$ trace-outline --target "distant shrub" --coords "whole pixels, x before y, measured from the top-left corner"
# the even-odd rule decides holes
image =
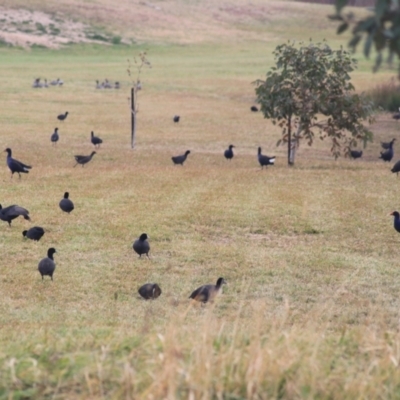
[[[113,36],[112,41],[111,39],[112,44],[117,45],[121,44],[121,40],[122,40],[121,36]]]
[[[392,79],[390,82],[384,83],[377,86],[368,93],[370,97],[374,102],[376,106],[381,108],[387,111],[398,111],[400,106],[400,85],[396,79]]]
[[[36,25],[36,29],[41,32],[43,33],[47,33],[46,27],[42,24],[38,22],[34,25]]]
[[[50,31],[51,35],[57,36],[56,35],[60,34],[60,29],[54,26],[54,24],[50,24],[49,27],[50,27]]]
[[[107,42],[110,40],[108,38],[99,34],[95,33],[93,34],[87,33],[86,36],[88,39]]]
[[[0,38],[0,47],[12,47],[12,44],[9,43],[4,40],[5,39]]]
[[[30,47],[33,49],[47,49],[47,47],[43,45],[34,43],[34,45],[33,43]]]

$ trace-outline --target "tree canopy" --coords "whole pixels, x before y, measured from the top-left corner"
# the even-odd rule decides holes
[[[322,139],[329,138],[332,144],[331,149],[332,154],[336,158],[342,154],[347,155],[351,146],[356,146],[359,140],[365,144],[372,139],[372,133],[363,122],[372,122],[373,104],[362,94],[355,93],[354,87],[350,81],[350,73],[356,68],[356,60],[352,59],[349,52],[342,49],[334,51],[325,43],[314,44],[311,40],[308,44],[299,43],[298,47],[291,42],[277,46],[274,52],[275,64],[267,74],[265,80],[259,80],[255,82],[257,99],[265,118],[271,119],[273,123],[282,128],[282,136],[277,145],[287,143],[288,153],[288,165],[294,164],[296,150],[301,140],[305,140],[308,145],[312,145],[316,136]]]
[[[374,9],[371,10],[371,15],[365,17],[357,21],[353,12],[344,13],[345,6],[349,4],[349,0],[335,0],[336,13],[328,18],[340,21],[337,31],[338,35],[344,32],[351,26],[353,26],[352,33],[352,37],[348,44],[354,52],[364,36],[364,42],[363,51],[365,56],[369,58],[373,46],[377,53],[375,61],[374,72],[379,68],[384,58],[385,50],[387,54],[387,60],[390,64],[395,57],[400,58],[400,5],[398,0],[376,0]],[[400,77],[400,65],[399,67],[399,79]]]

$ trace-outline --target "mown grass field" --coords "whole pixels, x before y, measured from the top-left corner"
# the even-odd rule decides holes
[[[0,148],[12,147],[14,157],[34,166],[29,174],[11,179],[5,161],[0,169],[0,204],[17,204],[30,210],[31,223],[17,218],[10,229],[3,221],[0,227],[0,399],[271,399],[311,399],[400,398],[399,276],[398,247],[400,238],[388,213],[400,207],[400,182],[390,171],[390,165],[378,160],[380,141],[397,137],[400,125],[387,114],[379,115],[373,129],[376,136],[361,160],[331,159],[329,143],[317,141],[312,148],[300,147],[294,168],[286,166],[285,149],[274,147],[281,132],[261,115],[248,111],[255,99],[252,81],[263,77],[273,62],[272,50],[284,40],[326,37],[334,47],[345,43],[325,17],[329,7],[285,2],[253,2],[275,16],[266,22],[207,20],[211,33],[224,28],[224,35],[199,36],[189,27],[198,21],[192,7],[212,7],[210,2],[155,2],[168,10],[174,3],[187,25],[175,27],[186,34],[184,43],[168,34],[162,41],[162,25],[146,23],[150,39],[133,46],[70,46],[58,51],[1,48]],[[153,67],[142,72],[136,150],[130,150],[129,78],[126,73],[127,61],[145,49]],[[213,283],[222,275],[228,283],[215,305],[194,306],[187,300],[192,290],[205,283]],[[387,68],[374,75],[369,61],[361,59],[353,80],[358,90],[366,90],[396,74]],[[57,248],[54,281],[42,281],[36,266],[49,247]],[[105,141],[89,165],[73,168],[75,154],[90,154],[92,147],[89,138],[92,130]],[[145,282],[157,282],[164,291],[159,299],[146,302],[138,297],[137,288]],[[139,259],[132,249],[132,242],[144,231],[150,236],[151,259]],[[32,90],[32,80],[39,76],[50,79],[62,77],[65,86]],[[277,155],[276,165],[261,172],[256,157],[258,145],[269,155]],[[23,240],[21,232],[34,224],[47,230],[40,243]],[[70,216],[61,212],[57,204],[67,190],[76,207]],[[121,81],[121,90],[95,90],[96,78]],[[172,165],[170,156],[192,150],[184,167]],[[227,163],[222,154],[230,143],[236,146],[234,159]],[[57,125],[60,133],[60,142],[53,148],[49,137]],[[62,124],[55,117],[66,110],[71,114]],[[174,114],[182,115],[180,124],[171,122]],[[31,3],[48,11],[52,4]],[[235,0],[234,7],[248,7],[247,3]],[[105,0],[94,4],[111,6]],[[124,23],[119,29],[131,32]]]

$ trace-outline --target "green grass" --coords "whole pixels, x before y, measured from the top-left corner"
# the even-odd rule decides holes
[[[11,180],[5,162],[0,170],[0,204],[18,204],[29,209],[32,223],[17,218],[10,230],[5,222],[0,225],[0,399],[96,399],[100,398],[167,399],[310,399],[399,398],[400,392],[398,321],[400,317],[398,249],[399,238],[388,214],[399,206],[400,186],[389,165],[379,161],[379,142],[397,136],[398,123],[382,113],[373,128],[375,139],[359,161],[332,160],[329,143],[318,140],[312,148],[301,146],[294,168],[286,167],[285,148],[275,148],[280,129],[249,110],[255,99],[252,81],[263,77],[272,63],[272,50],[285,39],[309,39],[314,21],[325,26],[325,7],[294,4],[295,10],[313,9],[310,22],[298,21],[290,14],[276,12],[273,25],[255,25],[253,33],[262,28],[266,39],[235,41],[241,30],[234,30],[230,38],[189,44],[151,41],[133,47],[69,46],[60,51],[0,48],[0,74],[2,83],[0,148],[12,147],[14,157],[34,166],[29,174]],[[136,150],[130,150],[129,80],[126,63],[142,50],[147,50],[153,68],[143,70]],[[215,282],[220,275],[229,282],[215,305],[192,306],[187,297],[200,284]],[[360,57],[360,67],[354,76],[355,87],[363,91],[389,79],[393,72],[385,69],[373,76],[370,63]],[[57,248],[54,282],[41,280],[36,266],[49,247]],[[90,134],[92,130],[105,141],[88,166],[74,168],[73,155],[91,153]],[[137,288],[145,282],[158,282],[164,292],[158,300],[146,302],[138,298]],[[136,258],[131,244],[144,231],[150,236],[151,260]],[[23,241],[21,231],[37,224],[47,231],[39,243]],[[256,157],[258,145],[266,154],[278,156],[276,165],[261,172]],[[34,77],[51,80],[60,77],[66,82],[63,87],[31,89]],[[61,212],[57,204],[67,190],[76,207],[70,216]],[[95,79],[121,81],[121,90],[95,90]],[[188,149],[192,151],[183,167],[172,165],[170,158]],[[221,155],[230,143],[236,146],[234,159],[229,163]],[[327,25],[323,32],[333,45],[343,43]],[[61,138],[53,149],[49,137],[57,125]],[[56,116],[68,110],[70,114],[64,123],[57,122]],[[182,116],[179,125],[171,122],[175,113]],[[282,2],[266,2],[277,8]]]

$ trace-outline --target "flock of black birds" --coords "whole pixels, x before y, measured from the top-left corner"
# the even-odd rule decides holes
[[[394,149],[393,147],[396,140],[394,137],[390,142],[381,142],[381,146],[383,150],[380,154],[379,159],[381,159],[385,162],[391,162],[394,156]],[[362,157],[363,153],[362,151],[352,150],[351,149],[350,154],[351,158],[355,159],[360,158]],[[394,164],[394,165],[391,170],[392,173],[396,173],[397,177],[400,170],[400,160]],[[399,114],[399,120],[400,118],[400,112]]]
[[[220,292],[222,285],[227,283],[221,276],[217,281],[215,285],[210,284],[204,285],[198,288],[191,294],[189,298],[204,303],[214,300],[215,296]],[[17,205],[13,205],[3,208],[0,204],[0,219],[8,223],[10,227],[13,220],[21,215],[25,220],[30,220],[29,211],[26,209]],[[38,265],[38,270],[43,280],[45,276],[49,276],[53,281],[53,276],[56,266],[54,256],[56,249],[52,247],[48,249],[47,256],[41,260]],[[14,173],[18,173],[20,178],[22,173],[28,173],[32,166],[23,163],[13,158],[11,149],[8,148],[4,151],[7,152],[7,165],[11,173],[11,179]],[[154,283],[146,283],[138,289],[138,293],[145,299],[155,299],[161,295],[162,291],[158,284]],[[133,250],[140,256],[145,255],[149,258],[150,247],[147,234],[143,233],[133,244]],[[46,232],[42,227],[36,226],[22,232],[23,236],[34,241],[39,241]],[[65,192],[63,198],[59,201],[59,206],[62,211],[69,214],[74,210],[74,204],[69,198],[69,192]],[[262,169],[266,166],[270,165],[274,165],[275,157],[269,157],[261,153],[261,147],[259,147],[257,155],[259,163]],[[76,166],[81,163],[82,167],[90,161],[96,153],[94,150],[90,155],[75,155]],[[172,157],[172,160],[175,165],[183,165],[191,151],[187,150],[184,154]],[[91,133],[91,143],[98,149],[103,142],[102,139],[94,135],[93,130]],[[58,127],[56,127],[50,138],[51,143],[55,146],[60,139]],[[224,151],[224,157],[228,160],[232,160],[234,156],[233,149],[235,145],[231,145]],[[66,112],[57,116],[57,119],[61,122],[65,121],[69,114],[67,110]],[[172,118],[174,123],[179,123],[180,119],[180,115],[176,115]],[[250,110],[254,112],[259,110],[253,105]]]
[[[10,170],[12,179],[14,173],[18,173],[19,177],[21,177],[20,173],[29,173],[29,171],[32,167],[17,160],[12,157],[12,151],[9,147],[3,151],[7,152],[7,165]],[[76,155],[74,156],[76,163],[74,167],[79,164],[83,166],[89,162],[90,162],[93,157],[96,153],[94,150],[90,155]],[[58,129],[59,128],[55,128],[55,132],[51,136],[51,140],[54,145],[59,140]],[[93,139],[92,142],[93,144]]]
[[[393,150],[394,143],[396,140],[395,138],[388,142],[381,142],[381,147],[385,150],[383,151],[382,151],[379,158],[386,162],[390,162],[393,158],[394,154],[394,148]],[[391,170],[392,173],[396,173],[397,177],[400,170],[400,160],[394,164],[394,165]]]
[[[381,146],[383,150],[380,154],[379,159],[381,159],[385,162],[391,162],[394,156],[394,149],[393,147],[396,140],[394,137],[390,142],[381,142]],[[395,211],[390,214],[394,217],[394,227],[396,231],[400,233],[400,216],[399,212]],[[362,158],[363,151],[351,150],[350,155],[353,159]],[[394,164],[391,170],[392,173],[396,173],[397,177],[400,170],[400,160]],[[400,120],[400,107],[399,112],[394,114],[392,117],[396,120]]]
[[[57,79],[50,82],[50,85],[47,80],[46,78],[42,84],[41,79],[42,78],[35,78],[33,83],[32,86],[34,88],[48,88],[51,86],[61,86],[65,83],[59,78],[57,78]]]
[[[217,280],[216,285],[208,284],[197,288],[190,296],[190,298],[203,303],[213,300],[220,290],[222,285],[227,283],[222,277]],[[29,211],[22,207],[14,205],[4,208],[0,205],[0,219],[8,223],[10,227],[13,220],[20,216],[27,220],[30,220]],[[55,248],[52,247],[47,250],[47,257],[41,259],[38,265],[38,270],[43,280],[45,276],[49,276],[53,282],[53,275],[56,268],[56,264],[54,260]],[[146,283],[138,289],[138,293],[145,299],[155,299],[161,295],[162,291],[158,284]],[[146,255],[149,259],[150,245],[148,241],[149,237],[145,232],[133,243],[133,249],[139,256]],[[39,241],[45,233],[44,228],[36,226],[22,232],[23,236],[34,241]],[[74,204],[69,198],[69,193],[65,191],[64,196],[59,203],[60,209],[68,214],[74,210]]]
[[[215,285],[209,284],[201,286],[191,293],[189,298],[204,303],[214,300],[215,296],[221,291],[222,285],[226,284],[225,278],[220,277],[217,281]],[[7,222],[10,228],[13,220],[21,216],[26,220],[30,221],[29,211],[21,206],[13,205],[3,208],[0,203],[0,220]],[[47,250],[47,257],[41,259],[38,265],[38,269],[43,281],[45,276],[49,276],[53,282],[53,275],[56,268],[56,264],[54,260],[55,248],[52,247]],[[22,173],[28,173],[32,166],[23,163],[13,158],[11,149],[8,148],[4,151],[7,152],[7,165],[11,173],[11,179],[14,173],[18,173],[20,178]],[[138,293],[145,299],[155,299],[161,295],[162,291],[158,284],[154,283],[146,283],[138,289]],[[148,234],[144,233],[133,243],[133,250],[140,256],[145,255],[149,258],[150,247]],[[40,241],[46,231],[40,226],[35,226],[22,232],[23,237],[35,241]],[[69,197],[69,192],[65,192],[63,198],[59,201],[59,206],[62,211],[69,214],[74,210],[74,204]],[[261,153],[261,147],[259,147],[257,157],[262,170],[265,166],[274,165],[275,157],[269,157]],[[85,156],[81,155],[74,155],[76,162],[75,166],[79,164],[83,166],[89,162],[96,153],[94,150],[90,155]],[[183,165],[191,151],[187,150],[184,154],[172,157],[173,163],[177,165]],[[103,142],[102,139],[94,135],[93,130],[91,133],[91,143],[98,149]],[[230,145],[224,152],[224,157],[228,160],[232,160],[234,156],[233,149],[235,145]],[[50,138],[51,144],[56,145],[60,138],[58,128],[56,127]],[[58,115],[57,118],[61,122],[68,118],[68,111],[63,114]],[[177,115],[172,118],[175,123],[180,122],[180,116]],[[258,111],[254,105],[251,111]]]
[[[275,156],[270,157],[262,154],[261,151],[262,151],[261,147],[259,147],[257,157],[262,170],[266,166],[270,165],[274,165],[275,163]],[[183,165],[191,151],[187,150],[184,154],[176,156],[174,156],[171,158],[174,164],[177,165]],[[234,156],[233,148],[236,147],[233,145],[229,145],[228,149],[226,149],[224,153],[224,157],[228,160],[232,160]]]
[[[220,291],[222,285],[227,283],[221,276],[217,281],[215,285],[210,284],[201,286],[194,291],[189,298],[196,300],[203,303],[213,300]],[[0,203],[0,220],[7,222],[10,227],[13,220],[21,215],[25,220],[30,220],[29,211],[24,208],[14,204],[3,209]],[[56,266],[54,259],[55,248],[49,248],[47,256],[40,261],[38,265],[38,269],[43,279],[47,274],[53,281],[53,276]],[[11,179],[16,172],[21,177],[20,173],[28,173],[32,167],[17,160],[12,157],[12,151],[9,147],[3,151],[7,152],[7,165],[11,172]],[[138,293],[145,299],[154,299],[160,296],[162,292],[158,284],[154,283],[146,283],[138,289]],[[147,234],[143,233],[133,244],[133,250],[140,256],[145,255],[149,258],[150,247]],[[383,149],[379,158],[386,162],[390,162],[394,155],[394,151],[393,146],[396,139],[393,139],[389,142],[380,142]],[[39,241],[43,236],[45,232],[43,227],[35,226],[22,232],[23,236],[34,241]],[[257,158],[262,169],[275,163],[275,156],[270,157],[262,154],[262,149],[258,146]],[[60,209],[69,214],[74,210],[74,204],[69,198],[69,193],[65,191],[64,196],[59,203]],[[94,150],[90,155],[75,155],[76,165],[81,164],[82,167],[90,161],[96,153]],[[175,165],[183,165],[191,151],[187,150],[184,154],[172,157],[172,160]],[[400,216],[399,212],[395,211],[391,214],[394,218],[394,227],[400,234]],[[230,161],[234,158],[234,154],[233,149],[235,146],[231,144],[224,152],[224,157]],[[91,133],[91,143],[98,149],[103,142],[102,139],[94,135],[93,130]],[[54,146],[59,140],[58,128],[56,127],[50,139]],[[351,150],[350,154],[353,159],[362,157],[363,151]],[[58,115],[57,119],[62,122],[66,119],[69,113],[68,111],[63,114]],[[391,171],[396,173],[400,172],[400,160],[393,167]],[[180,115],[176,115],[172,118],[174,123],[180,122]],[[251,106],[250,110],[253,112],[259,112],[257,106]],[[400,119],[400,112],[398,118],[397,114],[392,118]]]
[[[19,177],[21,177],[20,173],[29,173],[29,171],[32,167],[17,160],[12,157],[12,150],[9,148],[7,148],[3,151],[7,152],[7,165],[10,170],[12,178],[14,173],[18,173]],[[90,162],[96,152],[94,151],[89,155],[76,155],[74,156],[76,163],[74,167],[79,164],[83,166],[89,162]],[[98,149],[103,142],[103,140],[97,136],[95,136],[92,130],[90,140],[93,145]],[[58,131],[59,127],[56,127],[50,138],[51,142],[55,146],[59,140],[60,136]],[[57,118],[61,121],[65,120],[68,115],[68,111],[64,114],[60,114]]]
[[[202,303],[206,303],[209,301],[213,301],[215,297],[220,291],[223,284],[227,284],[224,278],[220,277],[217,281],[215,285],[210,284],[201,286],[194,291],[193,290],[192,294],[188,297]],[[155,299],[161,295],[162,291],[158,284],[154,283],[146,283],[138,289],[138,293],[146,300],[151,299]],[[146,255],[149,258],[150,245],[148,241],[149,237],[146,233],[142,233],[138,239],[134,241],[133,245],[133,249],[139,256],[140,259],[142,255]]]
[[[11,228],[12,221],[20,216],[27,220],[30,220],[29,211],[26,209],[17,205],[11,205],[3,209],[0,203],[0,220],[7,222]],[[53,276],[56,266],[53,256],[56,251],[53,247],[48,249],[47,257],[41,260],[38,265],[38,269],[43,279],[47,274],[53,281]],[[22,236],[35,241],[39,241],[45,233],[45,230],[41,227],[35,226],[22,232]],[[62,211],[69,213],[74,209],[74,204],[69,198],[69,193],[66,192],[60,202],[59,205]]]
[[[107,79],[104,80],[104,81],[100,83],[99,80],[96,80],[96,89],[120,89],[120,83],[121,82],[117,81],[113,84]]]

